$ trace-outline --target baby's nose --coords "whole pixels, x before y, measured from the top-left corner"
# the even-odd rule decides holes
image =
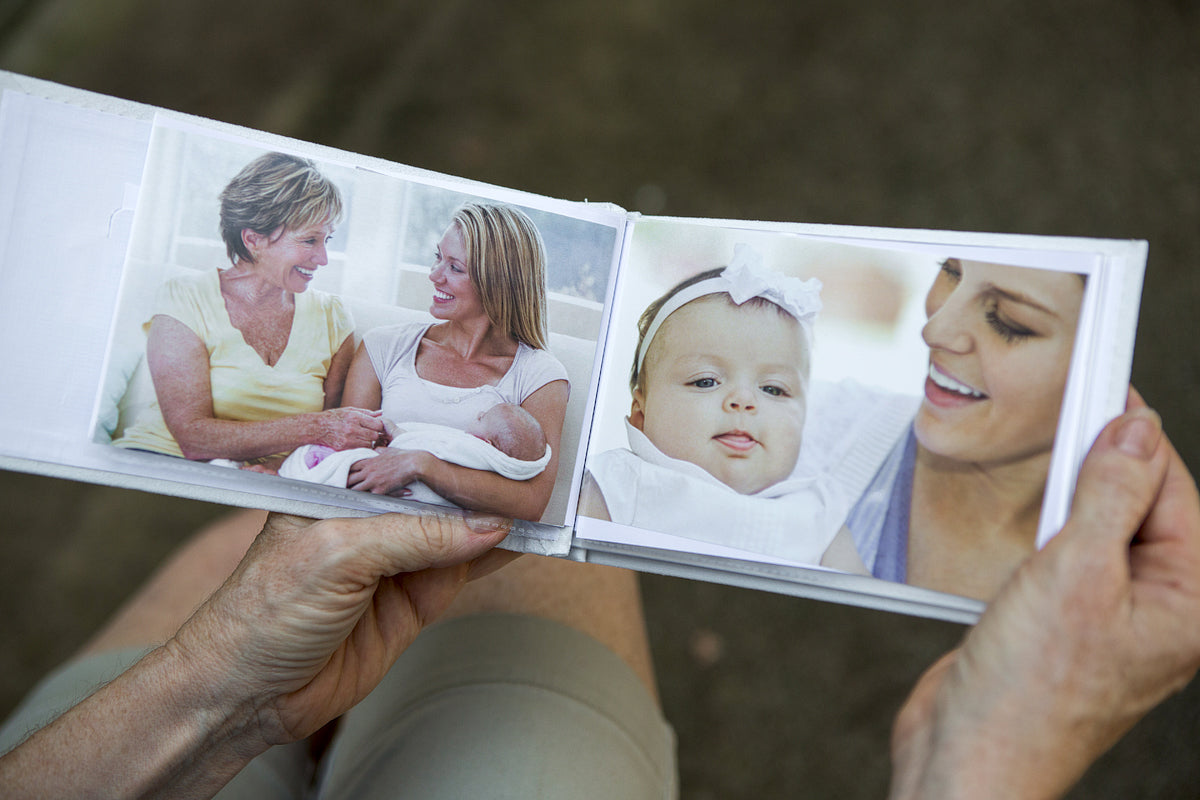
[[[733,411],[749,411],[755,409],[755,400],[752,392],[742,388],[735,388],[727,394],[724,403],[726,410]]]

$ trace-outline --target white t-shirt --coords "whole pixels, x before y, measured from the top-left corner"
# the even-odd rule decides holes
[[[511,367],[497,383],[470,388],[449,387],[423,379],[417,374],[415,360],[421,339],[433,323],[410,323],[373,329],[364,336],[363,341],[381,385],[383,416],[397,421],[431,423],[464,429],[483,412],[500,403],[520,404],[541,387],[555,380],[567,380],[566,368],[551,353],[520,343]]]

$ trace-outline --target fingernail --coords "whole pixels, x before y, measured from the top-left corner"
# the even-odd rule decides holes
[[[1157,447],[1161,432],[1161,420],[1157,413],[1148,408],[1140,408],[1127,414],[1126,419],[1117,432],[1116,442],[1119,449],[1126,454],[1142,460],[1149,460]]]
[[[500,530],[507,531],[512,527],[512,520],[501,516],[471,512],[466,514],[465,521],[473,532],[481,534],[492,533]]]

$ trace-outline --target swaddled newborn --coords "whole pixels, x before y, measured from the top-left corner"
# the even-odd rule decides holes
[[[426,451],[445,461],[469,468],[492,471],[512,480],[528,480],[541,473],[550,462],[551,452],[541,426],[531,414],[516,404],[500,403],[484,412],[465,430],[428,423],[397,423],[385,419],[385,427],[391,439],[390,448]],[[364,448],[341,451],[318,445],[306,445],[296,449],[279,468],[279,476],[345,488],[351,465],[379,454],[375,450]],[[450,504],[423,484],[416,482],[406,486],[405,498],[442,505]]]

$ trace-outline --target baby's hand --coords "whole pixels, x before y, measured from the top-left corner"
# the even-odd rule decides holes
[[[330,455],[336,452],[333,448],[321,445],[312,445],[304,454],[303,460],[306,468],[310,469],[314,468]]]

